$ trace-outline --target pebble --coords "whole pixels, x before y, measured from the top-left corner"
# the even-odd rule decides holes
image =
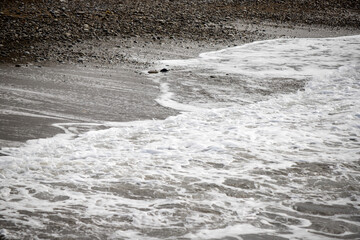
[[[215,0],[210,3],[196,0],[184,0],[170,1],[156,0],[148,1],[144,0],[130,1],[126,4],[120,4],[116,1],[93,0],[92,3],[99,8],[89,7],[88,1],[81,0],[37,1],[19,1],[3,0],[5,8],[1,9],[0,22],[1,49],[4,54],[0,54],[0,62],[16,62],[12,59],[25,51],[30,51],[21,61],[37,57],[43,59],[51,58],[55,60],[71,59],[76,62],[77,58],[76,54],[67,51],[61,45],[70,42],[82,42],[86,40],[102,40],[108,37],[119,36],[126,39],[138,36],[160,43],[166,38],[181,40],[181,39],[212,43],[226,40],[229,44],[233,41],[247,41],[256,40],[260,33],[252,33],[255,37],[246,37],[247,31],[240,31],[228,24],[238,19],[244,19],[257,24],[265,20],[279,23],[304,24],[316,24],[337,27],[354,27],[358,29],[360,25],[360,14],[350,14],[348,10],[358,9],[357,1],[319,0],[309,1],[304,5],[303,0],[285,1],[270,0],[266,1],[227,1]],[[59,44],[58,53],[53,52],[53,44]],[[50,13],[34,15],[35,12],[42,13]],[[37,47],[29,49],[28,45]],[[5,7],[11,3],[11,7]],[[24,40],[27,44],[23,44]]]

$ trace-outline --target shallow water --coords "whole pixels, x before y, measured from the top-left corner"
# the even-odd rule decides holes
[[[161,120],[105,124],[109,129],[77,134],[76,130],[81,124],[59,124],[67,133],[50,138],[29,141],[24,147],[1,149],[6,156],[0,157],[0,226],[7,237],[18,239],[172,239],[359,239],[360,225],[359,185],[360,175],[360,36],[328,39],[282,39],[258,42],[216,52],[205,53],[194,59],[159,62],[159,67],[172,68],[169,73],[151,77],[161,85],[162,94],[157,100],[161,105],[184,111],[180,115]]]

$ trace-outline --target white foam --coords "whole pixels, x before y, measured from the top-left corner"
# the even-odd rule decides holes
[[[297,81],[307,81],[304,91],[275,94],[262,101],[250,101],[246,104],[234,102],[230,107],[199,108],[188,103],[175,102],[170,73],[156,80],[162,85],[162,95],[157,101],[162,104],[185,112],[162,121],[142,121],[127,123],[102,123],[112,128],[73,135],[74,129],[52,138],[29,141],[24,147],[2,149],[3,153],[9,155],[0,158],[0,175],[2,179],[0,187],[1,214],[6,220],[15,222],[21,226],[29,226],[33,235],[39,234],[47,224],[54,224],[49,216],[56,213],[66,219],[76,219],[78,225],[86,226],[89,236],[95,237],[106,236],[113,238],[146,239],[188,237],[193,239],[225,236],[239,237],[243,234],[268,233],[272,235],[305,239],[320,238],[320,234],[307,230],[311,223],[306,215],[293,209],[295,203],[309,201],[320,204],[342,203],[359,209],[350,196],[357,193],[358,170],[354,167],[359,158],[360,114],[359,68],[360,60],[360,36],[327,39],[284,39],[259,42],[215,52],[203,54],[197,59],[160,62],[180,71],[192,71],[207,75],[230,73],[233,77],[247,75],[249,81],[260,79],[266,81],[272,78],[291,78]],[[293,223],[282,223],[264,216],[264,212],[281,215],[298,220]],[[25,232],[8,230],[11,236],[24,236]],[[325,219],[342,221],[342,217],[336,215]],[[323,164],[330,167],[323,170],[312,169]],[[290,235],[276,226],[281,223]],[[75,124],[61,126],[69,130]],[[31,215],[19,210],[26,210],[37,214]],[[66,228],[66,221],[56,223]],[[352,186],[344,192],[342,186]],[[79,229],[77,234],[86,234]],[[360,227],[358,223],[350,221],[354,225]]]

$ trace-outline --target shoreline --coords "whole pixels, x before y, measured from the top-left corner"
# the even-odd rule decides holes
[[[356,214],[360,212],[357,202],[359,189],[356,179],[359,161],[357,157],[358,137],[352,128],[357,119],[356,77],[359,67],[346,67],[355,62],[359,53],[360,7],[347,0],[313,1],[293,1],[153,0],[126,0],[121,2],[113,0],[36,1],[4,0],[8,5],[0,7],[0,26],[7,26],[0,29],[0,35],[9,30],[0,41],[0,154],[3,160],[1,199],[6,209],[1,217],[0,240],[33,236],[54,239],[65,237],[74,238],[201,238],[286,239],[301,236],[310,238],[314,236],[359,238]],[[162,60],[196,58],[202,53],[229,48],[223,51],[206,54],[195,60],[158,62]],[[289,39],[294,38],[330,38],[350,35],[359,36],[339,39]]]
[[[210,41],[202,41],[163,39],[158,42],[151,42],[144,38],[133,38],[124,43],[122,39],[114,38],[104,41],[93,40],[79,44],[78,48],[83,50],[85,56],[87,51],[96,54],[103,54],[103,58],[89,59],[85,57],[80,61],[59,62],[54,60],[41,63],[30,63],[22,65],[0,64],[1,71],[0,76],[1,83],[0,88],[3,106],[0,115],[0,147],[18,146],[30,139],[45,138],[51,137],[64,131],[53,126],[54,123],[63,123],[74,122],[85,123],[118,122],[153,119],[164,119],[169,116],[177,114],[178,111],[161,106],[155,101],[160,92],[159,86],[152,82],[145,72],[154,68],[154,64],[159,60],[192,58],[198,56],[202,52],[214,51],[251,42],[282,37],[329,37],[360,34],[360,30],[322,28],[318,26],[301,26],[297,27],[286,25],[279,26],[274,23],[269,23],[253,25],[243,22],[236,22],[232,24],[240,29],[255,33],[248,40],[233,41],[230,45],[226,43],[217,44]],[[122,58],[115,58],[121,53]],[[53,58],[58,59],[59,55]]]
[[[223,50],[202,54],[197,59],[165,61],[156,66],[171,69],[164,75],[151,75],[163,88],[157,102],[175,109],[179,102],[206,109],[205,111],[191,110],[166,119],[106,124],[115,128],[86,132],[77,136],[76,131],[84,125],[60,124],[66,132],[52,138],[29,141],[24,147],[3,149],[1,178],[6,179],[2,185],[2,198],[6,209],[3,213],[3,231],[6,238],[25,238],[30,235],[48,239],[67,238],[100,238],[161,239],[165,238],[208,239],[212,238],[279,239],[330,237],[357,238],[360,228],[357,223],[359,186],[356,180],[358,165],[357,107],[359,103],[357,81],[360,35],[355,36],[323,39],[281,39],[261,41]],[[97,85],[108,79],[103,77]],[[81,68],[76,66],[77,74]]]
[[[83,0],[37,1],[4,0],[4,4],[0,6],[0,62],[18,63],[56,61],[81,61],[85,54],[77,46],[92,40],[99,41],[105,41],[115,37],[119,40],[118,44],[123,47],[134,38],[143,38],[145,42],[160,43],[164,39],[172,39],[178,41],[184,39],[202,43],[206,42],[218,44],[231,44],[235,42],[247,42],[256,40],[256,36],[263,36],[262,29],[255,29],[262,24],[271,23],[292,28],[300,26],[319,26],[329,28],[348,28],[359,29],[360,23],[360,7],[353,1],[348,0],[344,1],[331,0],[326,2],[317,0],[309,1],[296,0],[291,2],[274,0],[266,1],[251,1],[195,0],[163,1],[159,0],[149,1],[140,0],[119,2],[114,0],[88,2]],[[239,29],[233,24],[237,21],[245,22],[251,28]],[[103,55],[94,54],[96,58],[107,60]]]
[[[214,51],[261,40],[273,39],[281,37],[330,37],[360,34],[358,9],[349,1],[338,2],[329,1],[325,4],[321,1],[311,1],[305,6],[302,1],[293,1],[290,5],[286,2],[270,1],[263,3],[259,1],[239,2],[225,1],[192,1],[186,0],[174,1],[131,1],[121,4],[111,0],[93,5],[81,0],[71,1],[64,0],[56,2],[46,1],[41,4],[35,1],[26,2],[5,0],[7,4],[0,6],[0,32],[3,37],[0,41],[0,100],[2,104],[0,114],[0,147],[17,146],[30,139],[45,138],[53,136],[63,131],[51,125],[61,122],[99,123],[109,121],[130,121],[152,119],[163,119],[179,112],[175,110],[161,106],[155,100],[160,92],[160,86],[147,77],[147,71],[154,70],[156,62],[160,60],[193,58],[204,52]]]

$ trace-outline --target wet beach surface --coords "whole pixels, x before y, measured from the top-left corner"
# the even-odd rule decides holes
[[[211,65],[211,58],[202,65],[190,60],[182,64],[157,60],[198,58],[199,53],[218,50],[254,41],[284,37],[333,37],[359,34],[359,6],[353,1],[312,1],[304,6],[301,1],[266,1],[126,1],[116,7],[114,1],[62,1],[40,3],[36,1],[5,1],[0,10],[1,29],[0,56],[0,131],[1,162],[0,175],[0,239],[65,239],[189,239],[237,239],[254,240],[315,239],[359,239],[359,134],[356,124],[356,96],[359,92],[356,83],[356,65],[346,68],[327,78],[311,79],[286,76],[252,78],[229,70],[217,72],[214,66],[227,66],[233,52],[229,50],[223,60]],[[309,50],[317,53],[303,58],[299,65],[289,66],[296,74],[328,43],[315,40]],[[333,69],[357,58],[346,57],[358,52],[344,51],[346,55],[334,54],[328,67]],[[323,60],[322,56],[342,45],[335,44],[322,52],[311,64],[315,65]],[[276,45],[262,42],[258,49],[263,56]],[[283,40],[285,56],[292,55],[287,49],[296,48],[302,44],[287,45]],[[165,67],[170,71],[165,73],[149,74],[149,69],[158,71]],[[340,55],[345,58],[333,62]],[[235,58],[246,55],[246,51]],[[301,55],[304,51],[294,52]]]
[[[52,123],[67,122],[98,123],[109,121],[131,121],[143,119],[164,118],[177,112],[162,107],[153,100],[159,95],[158,87],[150,81],[139,71],[118,68],[114,69],[94,67],[63,65],[48,66],[26,65],[19,68],[10,66],[2,67],[1,76],[1,136],[2,140],[22,142],[29,139],[52,136],[56,133],[62,133],[63,129],[52,127]]]
[[[53,126],[54,123],[65,122],[101,123],[108,121],[128,121],[150,119],[161,119],[179,112],[161,106],[154,101],[160,94],[159,86],[149,78],[148,71],[153,69],[156,61],[168,59],[184,59],[194,57],[203,52],[212,51],[243,44],[244,40],[235,41],[231,44],[203,41],[164,39],[154,42],[148,39],[136,37],[125,41],[120,38],[112,38],[105,41],[90,40],[75,46],[83,55],[92,54],[99,57],[91,60],[85,57],[75,62],[50,62],[7,64],[0,64],[0,73],[1,109],[0,114],[1,130],[0,135],[2,147],[18,145],[27,140],[38,138],[50,137],[57,133],[62,133],[63,129]],[[239,21],[232,24],[241,31],[248,31],[253,40],[269,39],[283,37],[330,37],[360,34],[360,30],[352,29],[336,29],[327,27],[311,26],[303,26],[291,27],[268,22],[260,24],[252,24],[247,22]],[[188,92],[189,99],[196,98],[198,93]],[[178,90],[186,93],[188,89],[183,89],[180,82]],[[49,55],[57,58],[59,55]],[[179,79],[183,77],[180,72]],[[295,90],[301,86],[295,86]]]
[[[60,124],[67,132],[48,139],[31,140],[19,148],[2,148],[0,177],[5,180],[1,184],[2,215],[1,224],[7,237],[29,239],[33,236],[44,239],[116,239],[357,239],[359,230],[359,176],[358,159],[359,137],[357,109],[359,105],[358,76],[359,36],[325,39],[283,39],[263,41],[215,52],[203,53],[198,58],[159,61],[153,68],[160,69],[166,66],[170,72],[148,75],[148,79],[159,86],[160,93],[156,101],[164,107],[186,112],[158,120],[101,123],[106,129],[91,131],[82,131],[88,124]]]
[[[78,121],[87,122],[112,121],[123,121],[145,119],[160,119],[176,113],[172,110],[161,108],[154,101],[159,92],[159,88],[142,74],[151,68],[154,62],[158,60],[195,57],[202,52],[217,50],[254,41],[282,37],[329,37],[359,34],[359,6],[352,1],[311,1],[306,4],[301,1],[284,2],[274,1],[263,2],[259,1],[149,1],[125,1],[120,3],[111,0],[103,1],[64,1],[3,1],[0,7],[0,51],[1,73],[0,78],[1,88],[1,146],[11,145],[13,140],[22,142],[36,137],[49,137],[62,130],[50,126],[59,119],[64,122]],[[107,100],[107,86],[113,89]],[[115,84],[119,84],[118,91],[111,87]]]

